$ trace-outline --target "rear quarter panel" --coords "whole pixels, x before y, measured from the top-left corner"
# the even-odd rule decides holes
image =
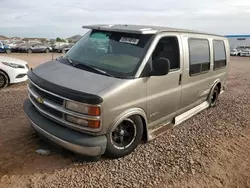
[[[209,93],[212,87],[216,82],[221,82],[224,86],[228,73],[228,67],[230,55],[228,42],[226,38],[217,36],[204,35],[187,33],[183,33],[181,36],[183,44],[184,55],[183,76],[182,83],[182,87],[181,102],[180,109],[186,109],[179,112],[179,114],[186,110],[187,110],[198,104],[196,102],[202,102],[206,100]],[[190,71],[189,64],[189,52],[188,39],[191,38],[197,38],[206,39],[209,41],[210,57],[210,70],[206,73],[193,76],[190,76],[189,71]],[[214,70],[214,65],[213,40],[223,40],[225,44],[227,63],[226,67],[218,70]]]

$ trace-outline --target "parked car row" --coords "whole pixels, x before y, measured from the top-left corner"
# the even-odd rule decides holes
[[[250,56],[250,49],[247,48],[243,49],[237,49],[235,48],[230,50],[230,55],[233,56]]]
[[[15,42],[7,43],[0,42],[0,52],[8,53],[8,54],[12,52],[20,52],[33,53],[37,52],[44,53],[54,52],[65,53],[73,46],[73,44],[65,43],[54,45],[50,44],[38,43],[37,42],[27,43],[23,41],[13,41]]]
[[[29,53],[38,52],[43,52],[48,53],[52,51],[53,50],[51,46],[46,44],[38,43],[34,44],[26,44],[20,45],[17,49],[18,52],[25,52]]]

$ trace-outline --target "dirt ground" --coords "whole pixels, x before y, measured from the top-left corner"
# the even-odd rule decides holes
[[[119,160],[111,160],[103,158],[99,161],[92,162],[65,150],[41,140],[32,130],[23,112],[22,103],[27,98],[26,83],[14,84],[5,89],[0,91],[0,188],[16,187],[24,188],[32,187],[36,188],[41,187],[200,187],[250,187],[250,58],[238,57],[231,57],[231,61],[227,91],[221,96],[217,107],[206,110],[184,123],[179,127],[168,132],[150,143],[143,144],[132,154]],[[8,55],[25,60],[33,67],[51,59],[52,54],[13,54]],[[35,153],[38,148],[50,149],[52,153],[48,156],[42,156]],[[54,54],[55,57],[62,54]]]

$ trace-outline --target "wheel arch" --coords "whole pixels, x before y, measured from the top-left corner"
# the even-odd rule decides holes
[[[3,71],[5,70],[0,69],[0,72],[4,72],[2,73],[6,74],[7,77],[9,82],[10,82],[10,78],[8,74],[6,73],[8,72]]]
[[[117,117],[114,122],[111,126],[111,127],[108,132],[110,133],[110,132],[114,131],[115,128],[123,121],[127,118],[131,117],[132,116],[139,116],[141,119],[143,123],[143,141],[146,141],[148,138],[147,120],[147,116],[145,111],[143,109],[139,108],[134,108],[126,110],[123,112],[118,116]]]
[[[219,94],[221,91],[221,86],[222,88],[221,79],[216,79],[218,80],[215,80],[211,87],[210,92],[209,90],[208,101],[211,97],[211,94],[216,86],[220,87],[219,88]]]

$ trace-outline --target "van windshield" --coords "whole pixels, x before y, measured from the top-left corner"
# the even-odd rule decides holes
[[[90,66],[104,71],[116,77],[125,78],[130,78],[134,76],[138,68],[150,42],[153,35],[138,34],[115,32],[95,30],[91,30],[78,41],[65,55],[69,58],[76,64],[81,64]]]

